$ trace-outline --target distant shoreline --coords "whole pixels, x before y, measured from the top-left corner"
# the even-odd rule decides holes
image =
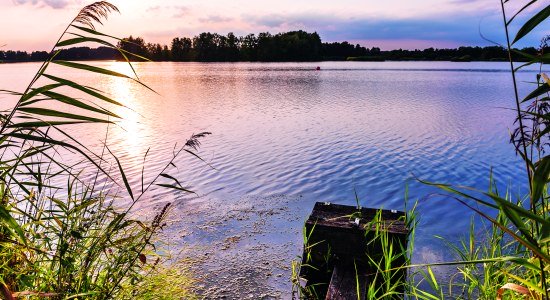
[[[442,60],[436,59],[432,60],[422,59],[411,59],[389,60],[376,60],[348,59],[350,60],[342,59],[338,60],[332,59],[326,59],[328,60],[306,61],[176,61],[172,60],[154,61],[139,61],[145,63],[166,62],[189,63],[300,63],[333,62],[507,62],[507,60],[453,60],[449,59],[445,60],[441,59]],[[125,62],[125,61],[113,59],[73,59],[67,61],[80,61],[103,62]],[[0,61],[0,64],[13,64],[36,63],[43,62],[35,59],[35,61],[30,60],[28,61]],[[525,61],[517,60],[515,62],[523,62]],[[135,61],[131,61],[134,63]]]
[[[155,61],[230,62],[304,62],[337,61],[452,61],[460,62],[475,61],[507,61],[509,57],[507,50],[500,46],[463,46],[455,48],[433,48],[409,50],[400,49],[390,50],[382,50],[377,47],[368,48],[358,44],[354,45],[346,41],[342,42],[323,42],[317,32],[309,33],[302,30],[280,33],[273,35],[268,32],[243,36],[235,36],[232,32],[225,35],[207,32],[202,33],[192,38],[184,37],[175,37],[169,45],[164,45],[146,42],[143,38],[130,36],[119,41],[116,47],[79,47],[56,49],[56,59],[71,61],[98,60],[123,60],[127,55],[121,53],[134,53],[127,57],[138,61],[150,60]],[[0,61],[11,62],[45,61],[50,57],[52,53],[41,51],[26,52],[0,49]],[[535,57],[550,52],[550,46],[540,49],[533,47],[514,49],[511,54],[514,61],[528,61]]]

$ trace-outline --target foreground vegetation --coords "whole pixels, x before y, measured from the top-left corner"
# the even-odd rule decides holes
[[[507,44],[517,118],[515,123],[518,127],[511,133],[511,141],[518,155],[523,159],[526,177],[522,184],[529,187],[529,193],[524,196],[516,196],[507,192],[503,194],[498,191],[492,177],[489,191],[481,191],[444,184],[432,184],[445,191],[450,192],[452,197],[469,208],[491,225],[482,239],[476,238],[474,227],[467,242],[463,242],[461,246],[450,246],[456,251],[462,264],[458,269],[458,273],[449,283],[449,288],[445,294],[442,285],[437,284],[435,278],[427,279],[442,296],[457,290],[461,292],[453,295],[463,298],[501,299],[505,294],[512,298],[550,299],[550,248],[550,221],[548,211],[550,204],[550,199],[547,191],[550,180],[550,157],[547,153],[548,141],[550,134],[550,112],[548,104],[550,93],[550,80],[542,68],[550,62],[550,53],[546,52],[548,48],[548,37],[542,37],[541,46],[536,56],[513,49],[513,45],[544,23],[550,17],[550,5],[542,5],[522,24],[517,24],[517,16],[521,17],[537,5],[537,1],[530,1],[511,15],[508,1],[500,0]],[[520,83],[515,74],[526,66],[539,63],[539,70],[532,82]],[[519,84],[531,85],[531,92],[520,98]],[[529,62],[517,65],[513,59],[514,53],[525,57]],[[519,30],[512,36],[510,31],[513,25],[519,25]]]
[[[64,47],[88,43],[96,43],[117,51],[125,60],[136,55],[115,46],[121,40],[96,31],[95,26],[118,8],[107,2],[101,1],[84,7],[62,34],[26,89],[22,91],[1,90],[6,101],[13,100],[14,106],[0,114],[0,294],[3,299],[26,298],[75,299],[158,299],[163,293],[153,290],[170,282],[172,288],[163,291],[181,295],[189,295],[185,289],[190,283],[187,277],[162,268],[163,258],[154,244],[154,238],[164,225],[164,219],[170,208],[169,202],[148,222],[133,217],[132,209],[154,185],[189,193],[169,171],[176,166],[173,160],[182,153],[190,153],[198,147],[199,139],[209,133],[196,134],[176,148],[172,158],[151,182],[142,181],[139,191],[130,185],[120,161],[111,151],[108,144],[108,131],[99,154],[89,149],[71,133],[76,124],[115,126],[119,117],[112,108],[131,109],[96,88],[63,77],[65,69],[72,69],[125,79],[150,90],[136,75],[130,76],[95,66],[61,60],[58,55]],[[69,153],[80,158],[79,162],[69,163],[64,157]]]
[[[19,297],[63,299],[152,299],[178,297],[192,298],[183,287],[194,283],[175,270],[162,268],[162,257],[154,246],[154,237],[163,227],[163,220],[171,207],[168,203],[148,222],[132,218],[132,208],[155,185],[188,192],[169,171],[177,155],[194,150],[206,133],[194,135],[184,142],[153,182],[143,182],[139,191],[131,187],[118,158],[112,154],[105,140],[102,153],[92,152],[71,134],[72,125],[85,123],[114,125],[119,116],[108,107],[124,106],[120,101],[111,98],[98,89],[78,83],[52,72],[51,65],[122,78],[148,89],[138,78],[89,65],[61,60],[61,51],[65,47],[91,42],[105,45],[126,61],[147,58],[122,46],[129,42],[107,36],[97,31],[94,26],[117,8],[102,0],[84,8],[63,33],[24,92],[2,90],[16,101],[15,106],[1,114],[0,144],[0,293],[5,300]],[[526,22],[507,46],[515,94],[518,127],[513,133],[511,139],[525,164],[529,194],[523,198],[498,191],[492,177],[488,191],[479,191],[442,184],[429,183],[451,193],[456,200],[469,207],[490,223],[482,240],[477,235],[479,228],[473,228],[464,243],[449,245],[460,260],[445,265],[457,265],[457,273],[451,279],[439,278],[433,270],[436,264],[409,267],[408,282],[390,280],[394,270],[391,261],[405,257],[408,262],[413,251],[415,222],[413,209],[406,220],[412,230],[408,250],[385,248],[380,260],[371,261],[386,285],[372,285],[368,290],[367,298],[390,298],[406,296],[422,299],[460,298],[469,299],[493,299],[500,295],[515,298],[531,297],[537,299],[549,298],[550,230],[548,184],[550,180],[550,156],[546,154],[550,130],[549,79],[542,71],[542,64],[550,61],[545,38],[536,53],[527,53],[512,49],[514,43],[520,40],[550,16],[550,6],[546,6]],[[522,66],[541,63],[541,70],[533,82],[532,92],[520,99],[515,74]],[[61,158],[68,152],[76,153],[83,159],[80,163],[70,164]],[[373,240],[388,245],[384,231],[377,226]],[[514,64],[513,53],[530,61],[520,67]],[[506,17],[506,7],[503,1],[504,22],[507,30],[514,18]],[[314,292],[300,290],[304,296],[315,296]],[[535,1],[531,1],[519,13],[524,13]],[[486,206],[486,210],[479,209],[477,205]],[[374,220],[373,227],[381,221]]]
[[[543,67],[550,62],[550,53],[547,52],[549,37],[543,37],[536,54],[514,50],[512,46],[550,18],[550,5],[542,6],[530,16],[526,22],[518,25],[519,31],[513,36],[508,32],[517,21],[516,17],[527,14],[538,1],[531,1],[511,15],[508,1],[502,0],[501,5],[507,42],[506,48],[512,77],[517,127],[511,134],[511,141],[518,155],[523,159],[526,177],[524,182],[514,183],[529,187],[529,193],[524,196],[513,195],[508,191],[502,192],[497,189],[496,179],[490,176],[488,191],[479,191],[471,188],[439,183],[423,182],[445,191],[449,200],[453,199],[469,208],[484,221],[485,226],[476,229],[473,222],[469,233],[462,242],[446,242],[449,248],[456,256],[457,261],[407,266],[408,276],[406,281],[396,282],[390,279],[396,269],[388,263],[406,256],[408,263],[414,250],[414,233],[416,226],[414,210],[409,211],[407,222],[411,228],[408,249],[400,249],[388,241],[387,233],[377,229],[371,243],[384,244],[383,260],[372,260],[372,265],[384,279],[385,284],[368,286],[366,299],[379,299],[408,297],[418,299],[550,299],[550,196],[547,191],[550,180],[550,156],[548,152],[550,133],[550,79],[543,71]],[[520,83],[515,74],[527,65],[540,64],[539,71],[531,82]],[[293,278],[299,295],[306,298],[316,298],[315,287],[302,288],[296,271]],[[439,266],[452,267],[457,271],[449,277],[441,277],[433,270]],[[531,90],[526,96],[520,97],[519,84],[531,85]],[[514,55],[523,56],[528,62],[518,65],[514,61]],[[307,232],[304,236],[307,251],[307,245]]]

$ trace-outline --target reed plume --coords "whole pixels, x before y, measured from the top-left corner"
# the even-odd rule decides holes
[[[109,14],[114,11],[119,12],[118,8],[114,5],[106,1],[99,1],[86,6],[81,10],[75,18],[72,23],[79,23],[84,25],[88,27],[93,30],[95,30],[94,21],[102,25],[104,24],[100,21],[103,19],[107,19]]]

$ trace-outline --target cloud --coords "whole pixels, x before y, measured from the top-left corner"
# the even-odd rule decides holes
[[[297,19],[301,19],[303,17],[299,16],[295,16],[291,18],[286,17],[282,15],[270,14],[272,15],[267,15],[259,17],[252,16],[246,15],[248,16],[244,16],[244,18],[249,20],[255,25],[265,26],[275,28],[280,27],[286,24],[287,25],[291,25],[291,24],[296,22]]]
[[[189,7],[181,5],[167,5],[165,6],[157,5],[155,6],[151,6],[146,9],[146,12],[156,14],[156,15],[164,13],[171,13],[173,18],[179,18],[190,15],[191,11]]]
[[[419,18],[396,19],[368,17],[344,17],[325,14],[296,14],[292,15],[272,14],[261,16],[242,15],[242,19],[253,27],[276,32],[300,29],[311,31],[317,31],[325,41],[355,40],[360,41],[374,40],[378,41],[387,40],[400,41],[438,41],[442,44],[449,45],[486,45],[490,44],[485,38],[499,42],[503,42],[504,35],[500,15],[487,11],[481,11],[476,14],[450,15],[434,16]],[[538,45],[538,40],[543,34],[544,25],[540,25],[538,32],[533,33],[532,37],[528,37],[520,46],[533,45]]]
[[[224,23],[233,21],[233,18],[220,16],[218,15],[211,15],[205,18],[199,18],[198,20],[203,23]]]
[[[148,12],[152,12],[157,11],[161,9],[161,6],[150,6],[152,7],[148,7],[146,11]]]
[[[190,8],[186,6],[172,6],[174,7],[169,7],[169,9],[174,10],[175,10],[175,14],[172,16],[175,18],[181,18],[190,15]]]
[[[70,0],[13,0],[13,2],[17,5],[31,4],[34,5],[41,5],[48,6],[55,9],[61,9],[66,7],[70,4]]]
[[[483,0],[452,0],[448,3],[453,4],[462,5],[476,3],[480,3],[485,1]]]

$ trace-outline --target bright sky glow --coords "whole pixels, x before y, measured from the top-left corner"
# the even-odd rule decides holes
[[[324,41],[348,41],[369,47],[376,46],[386,49],[404,48],[408,49],[434,47],[454,47],[464,45],[491,45],[480,36],[479,31],[487,38],[500,43],[504,42],[499,0],[338,0],[307,0],[232,0],[112,0],[111,2],[119,7],[121,14],[113,14],[101,31],[121,37],[132,35],[142,37],[148,42],[169,44],[173,37],[192,36],[205,31],[224,33],[233,32],[238,35],[268,31],[272,33],[301,29],[318,32]],[[57,37],[82,6],[94,2],[81,0],[0,0],[0,45],[7,44],[3,49],[31,50],[49,50]],[[541,37],[550,33],[547,21],[521,45],[537,46]],[[527,14],[548,4],[547,0],[539,0]],[[518,7],[527,0],[518,0],[513,3]]]

